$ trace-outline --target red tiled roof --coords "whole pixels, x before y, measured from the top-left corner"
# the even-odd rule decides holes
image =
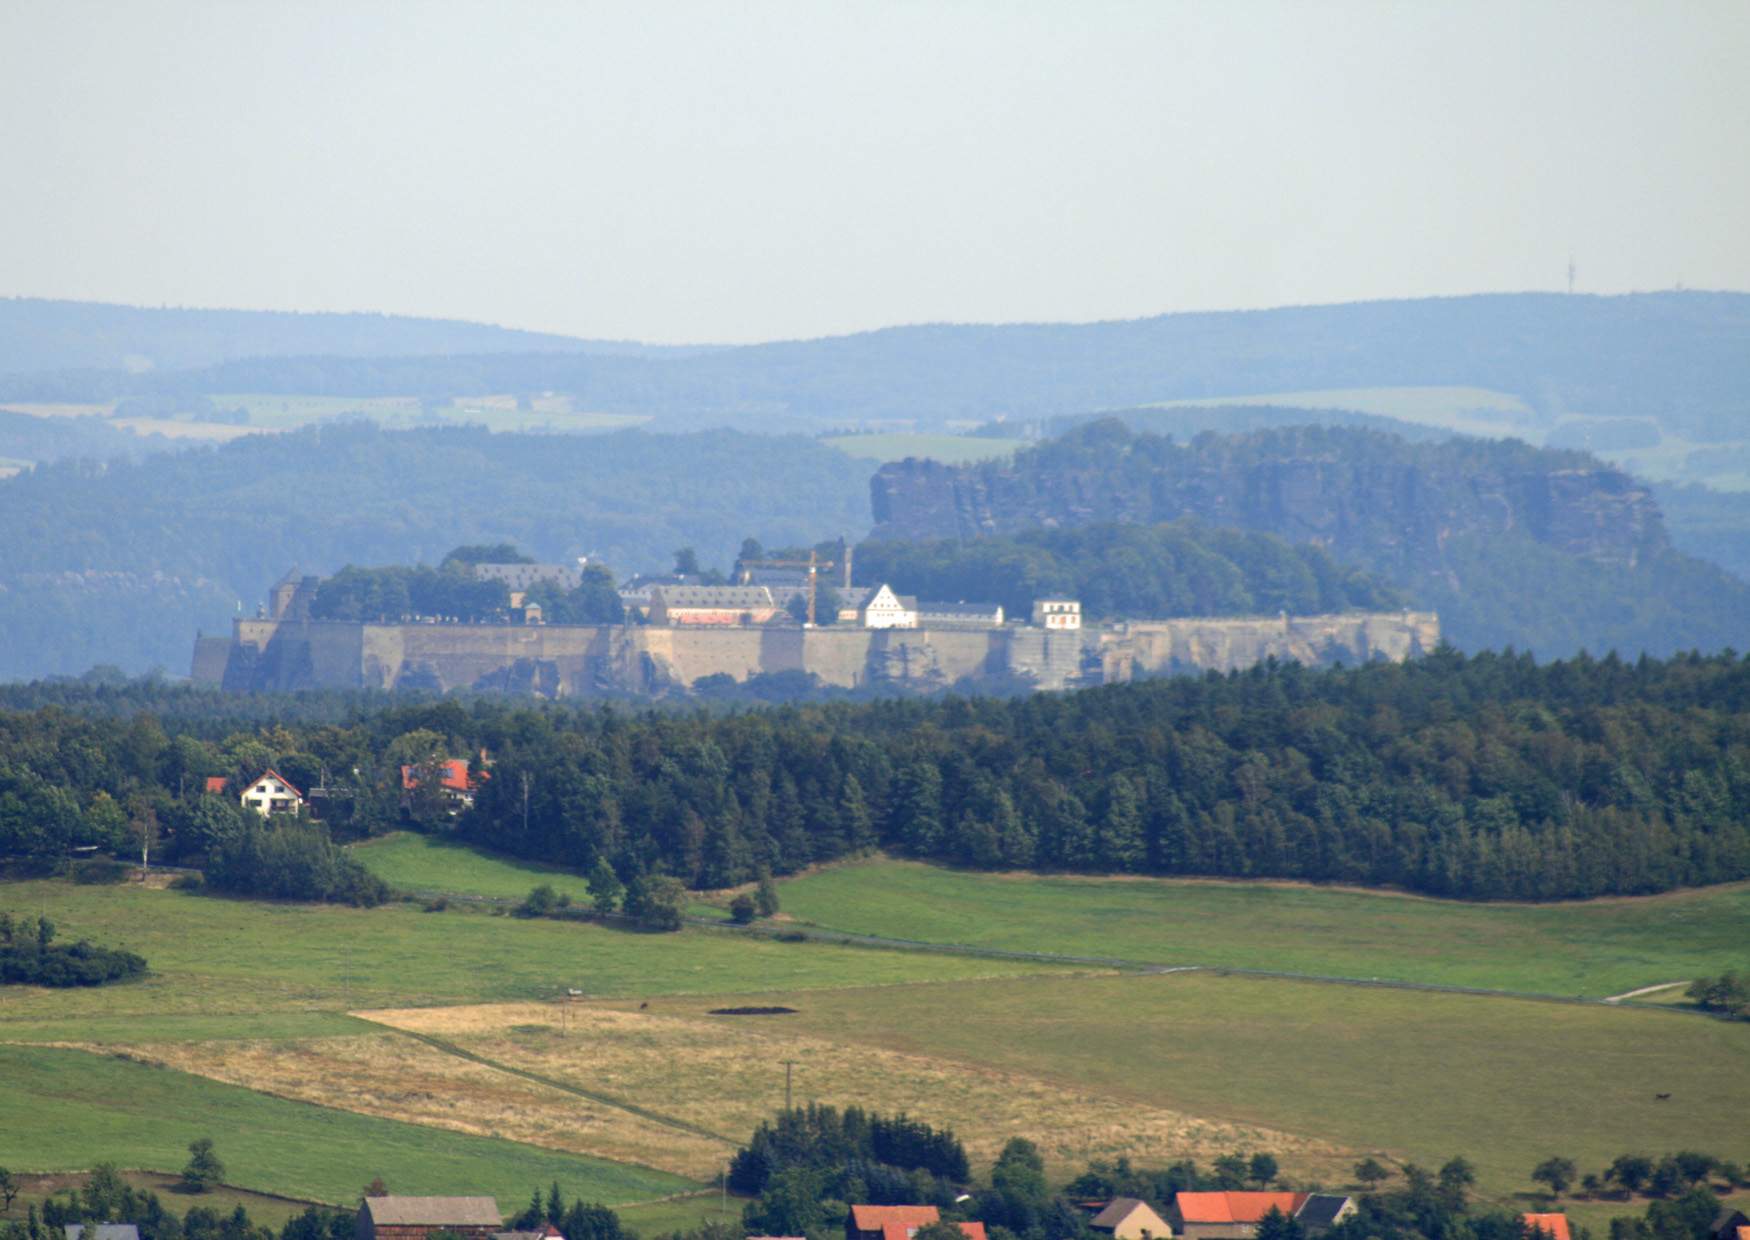
[[[228,780],[223,776],[208,776],[204,782],[204,792],[211,794],[221,794],[225,792]]]
[[[1291,1217],[1305,1204],[1309,1194],[1293,1192],[1238,1191],[1182,1192],[1175,1195],[1175,1206],[1183,1221],[1198,1223],[1255,1223],[1260,1221],[1274,1208]]]
[[[896,1225],[902,1228],[918,1228],[940,1221],[940,1212],[935,1206],[903,1206],[853,1205],[851,1209],[855,1228],[860,1231],[884,1231],[887,1227]]]
[[[1564,1213],[1526,1213],[1521,1215],[1522,1221],[1527,1228],[1544,1234],[1555,1240],[1570,1240],[1568,1220]]]
[[[251,789],[255,785],[270,777],[284,785],[289,792],[301,799],[302,794],[291,782],[274,770],[270,768],[250,783]]]
[[[443,788],[453,791],[465,793],[471,791],[474,786],[468,775],[469,762],[461,759],[447,759],[440,764],[441,774],[439,782]],[[404,791],[412,791],[419,785],[414,773],[417,768],[412,765],[402,765],[401,770]]]
[[[911,1240],[920,1227],[927,1224],[906,1224],[889,1221],[882,1229],[883,1240]],[[968,1240],[988,1240],[983,1222],[960,1222],[956,1224]],[[929,1223],[936,1223],[939,1219],[930,1219]]]

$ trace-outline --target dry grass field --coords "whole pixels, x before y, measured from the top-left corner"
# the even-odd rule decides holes
[[[1152,1104],[967,1061],[843,1042],[790,1027],[788,1017],[714,1017],[697,1012],[715,1004],[689,1004],[685,1015],[658,999],[647,1009],[618,1010],[596,1005],[574,1005],[565,1015],[565,1031],[552,1005],[510,1004],[360,1013],[364,1018],[441,1038],[494,1062],[628,1100],[700,1127],[741,1137],[783,1105],[784,1062],[793,1063],[798,1100],[905,1112],[961,1133],[976,1165],[991,1162],[1009,1136],[1027,1134],[1058,1169],[1068,1173],[1092,1157],[1156,1160],[1190,1157],[1206,1160],[1235,1149],[1270,1148],[1305,1174],[1330,1172],[1349,1153],[1325,1142],[1250,1124],[1216,1121]],[[709,1174],[708,1166],[662,1162],[651,1164],[688,1175]],[[863,1002],[878,1004],[914,987],[861,993]]]
[[[505,1139],[654,1168],[703,1181],[721,1166],[730,1146],[652,1122],[634,1114],[451,1055],[406,1037],[379,1035],[291,1040],[254,1039],[203,1043],[177,1042],[134,1046],[125,1049],[145,1061],[289,1099],[474,1135]]]

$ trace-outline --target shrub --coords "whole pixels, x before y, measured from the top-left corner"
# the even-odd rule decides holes
[[[751,895],[744,893],[738,895],[731,901],[730,910],[732,918],[737,924],[744,925],[751,924],[757,914],[756,902]]]
[[[125,880],[133,868],[125,863],[108,859],[93,859],[74,864],[72,871],[72,876],[75,883],[81,885],[111,885],[118,884]]]

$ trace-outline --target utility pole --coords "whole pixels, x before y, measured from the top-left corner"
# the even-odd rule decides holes
[[[529,804],[531,775],[525,769],[521,774],[522,808],[522,818],[523,838],[527,840],[528,830]]]
[[[796,1061],[790,1060],[782,1061],[786,1070],[785,1097],[785,1111],[792,1110],[792,1070]]]
[[[1570,256],[1567,268],[1567,292],[1571,296],[1574,292],[1576,269],[1575,263],[1571,254]]]

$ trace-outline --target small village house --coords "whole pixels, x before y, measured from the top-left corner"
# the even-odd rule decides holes
[[[438,792],[452,815],[472,807],[477,784],[469,772],[469,761],[462,759],[444,759],[434,764]],[[422,767],[418,765],[401,765],[402,786],[401,809],[407,810],[412,808],[415,796],[421,787]]]
[[[264,818],[277,814],[296,814],[305,804],[304,797],[290,782],[270,768],[245,787],[238,800],[244,808],[253,809]]]
[[[1536,1237],[1543,1237],[1547,1240],[1571,1240],[1567,1216],[1563,1213],[1525,1213],[1520,1216],[1525,1228]]]
[[[935,1206],[897,1205],[852,1205],[846,1224],[846,1240],[909,1240],[922,1228],[940,1221],[940,1212]],[[988,1240],[983,1222],[959,1222],[958,1226],[967,1240]]]
[[[467,1240],[489,1240],[504,1229],[504,1221],[494,1198],[489,1196],[385,1196],[366,1196],[359,1209],[355,1234],[357,1240],[427,1240],[433,1232],[445,1232]]]
[[[1318,1236],[1356,1212],[1353,1199],[1342,1195],[1293,1192],[1243,1191],[1176,1192],[1165,1216],[1175,1235],[1186,1240],[1249,1240],[1257,1234],[1259,1223],[1274,1209],[1297,1221],[1308,1236]]]
[[[63,1229],[65,1240],[140,1240],[138,1228],[133,1224],[107,1223],[89,1224],[66,1224]]]
[[[1147,1202],[1131,1197],[1119,1197],[1114,1199],[1090,1219],[1089,1225],[1092,1229],[1113,1236],[1115,1240],[1144,1240],[1148,1237],[1164,1240],[1172,1236],[1172,1228]]]
[[[510,593],[524,593],[537,584],[548,582],[567,592],[576,589],[582,582],[582,567],[577,565],[531,563],[479,563],[472,566],[472,575],[477,579],[503,582]]]

